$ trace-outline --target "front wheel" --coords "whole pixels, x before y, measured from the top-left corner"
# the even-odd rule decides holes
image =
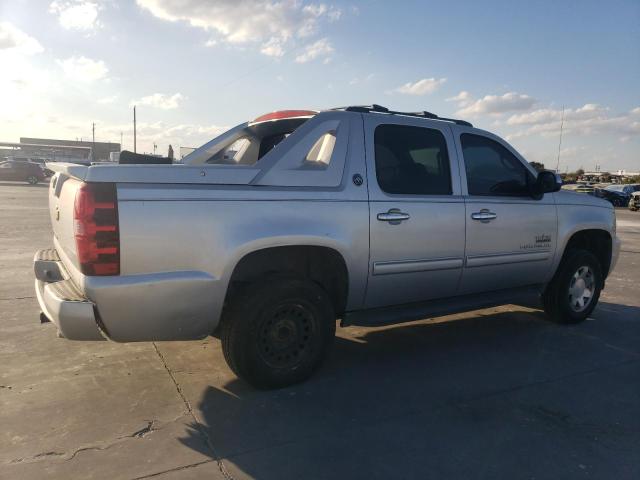
[[[29,184],[34,185],[36,185],[39,181],[38,177],[33,175],[29,175],[26,180]]]
[[[597,258],[587,250],[576,249],[568,252],[562,261],[553,279],[547,287],[543,296],[544,310],[553,322],[568,324],[582,322],[590,315],[597,304],[603,285],[603,277],[601,268]]]
[[[232,297],[223,315],[220,332],[224,357],[230,367],[238,376],[257,388],[265,389],[285,387],[307,379],[321,365],[335,334],[335,314],[330,298],[322,288],[310,280],[295,278],[281,278],[276,276],[251,284]]]

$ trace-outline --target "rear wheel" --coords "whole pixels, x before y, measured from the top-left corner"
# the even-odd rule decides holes
[[[553,279],[548,286],[543,296],[544,309],[550,319],[558,323],[570,324],[584,321],[591,313],[597,304],[603,284],[602,270],[597,259],[593,254],[585,250],[577,249],[569,251],[563,259]]]
[[[233,297],[223,315],[220,332],[224,356],[231,369],[241,378],[257,388],[279,388],[300,382],[308,378],[322,362],[335,334],[335,316],[332,304],[326,292],[311,280],[292,278],[269,277],[258,283],[251,284]]]
[[[29,184],[34,185],[38,183],[39,181],[38,177],[34,175],[29,175],[26,180]]]

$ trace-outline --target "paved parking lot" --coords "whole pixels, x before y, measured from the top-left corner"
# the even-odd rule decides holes
[[[570,328],[547,323],[540,312],[516,307],[497,308],[387,328],[340,328],[330,359],[314,378],[302,385],[273,392],[255,391],[232,375],[223,360],[218,339],[189,342],[124,344],[105,342],[72,342],[56,338],[55,326],[39,324],[31,266],[34,251],[51,245],[45,186],[0,183],[0,479],[76,478],[125,479],[257,478],[261,479],[412,478],[533,478],[537,479],[582,478],[640,479],[640,212],[618,211],[618,229],[624,242],[622,255],[592,320]]]

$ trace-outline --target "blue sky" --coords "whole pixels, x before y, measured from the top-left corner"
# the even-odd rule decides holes
[[[560,169],[592,168],[640,170],[640,1],[473,2],[407,1],[334,2],[291,0],[139,0],[135,1],[53,0],[0,0],[0,59],[4,67],[0,82],[0,140],[15,141],[21,136],[91,138],[91,122],[96,122],[96,140],[118,141],[123,131],[124,148],[132,148],[131,104],[138,104],[139,150],[151,151],[155,142],[162,153],[170,142],[176,147],[199,145],[225,128],[272,110],[287,108],[326,108],[340,105],[377,103],[399,110],[429,110],[443,116],[458,116],[507,138],[526,157],[555,168],[562,106],[566,109]]]

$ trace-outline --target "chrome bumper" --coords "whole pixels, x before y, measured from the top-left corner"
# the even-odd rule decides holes
[[[40,307],[43,312],[57,327],[63,337],[73,340],[104,340],[96,319],[94,304],[85,298],[67,274],[55,250],[50,249],[38,251],[34,256],[35,290]]]

